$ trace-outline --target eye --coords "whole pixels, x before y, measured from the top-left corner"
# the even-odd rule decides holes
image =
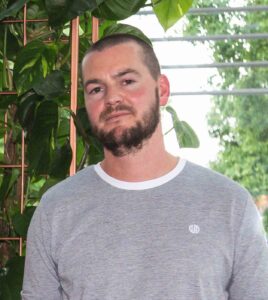
[[[126,79],[123,81],[123,85],[129,85],[134,83],[135,81],[132,79]]]
[[[100,87],[96,87],[94,88],[89,90],[88,93],[88,94],[92,95],[100,93],[102,90],[102,88]]]

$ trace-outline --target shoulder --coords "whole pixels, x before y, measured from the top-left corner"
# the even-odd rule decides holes
[[[49,208],[54,209],[58,207],[58,206],[63,207],[67,207],[76,203],[77,204],[85,198],[85,195],[89,195],[93,193],[94,189],[96,189],[100,181],[94,170],[94,166],[88,166],[74,175],[67,178],[55,185],[45,192],[45,193],[42,197],[40,205],[45,208]]]
[[[202,188],[210,188],[214,191],[220,193],[224,192],[225,193],[229,193],[233,194],[234,193],[241,194],[245,196],[249,196],[249,192],[243,187],[238,183],[227,177],[226,176],[215,171],[196,164],[191,162],[187,161],[186,166],[184,170],[184,176],[187,177],[190,182],[195,184],[197,189]]]
[[[212,170],[198,165],[188,161],[187,162],[182,174],[184,178],[184,183],[189,187],[187,188],[193,190],[196,197],[200,198],[201,197],[204,201],[205,199],[212,205],[227,205],[228,207],[232,207],[237,206],[237,209],[243,209],[247,205],[248,201],[252,202],[252,197],[248,191],[238,183],[229,178],[224,175]]]

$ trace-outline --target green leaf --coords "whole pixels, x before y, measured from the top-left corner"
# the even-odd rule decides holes
[[[29,160],[29,170],[35,174],[47,174],[49,170],[50,161],[52,148],[51,147],[51,139],[53,131],[57,128],[58,122],[58,105],[53,101],[45,100],[39,104],[36,110],[33,128],[29,136],[28,151],[27,155]]]
[[[186,148],[198,148],[200,145],[199,139],[194,131],[188,123],[184,121],[181,121],[182,131],[183,134],[179,134],[181,142],[181,147]],[[175,131],[177,132],[176,128],[175,126]]]
[[[104,36],[104,31],[109,27],[117,23],[116,21],[110,20],[102,20],[104,21],[100,23],[99,30],[99,35],[100,37]]]
[[[69,138],[70,128],[70,120],[68,115],[68,118],[62,117],[60,117],[59,124],[57,131],[57,137],[56,135],[57,140],[57,144],[60,145],[60,146],[65,144],[66,143],[66,139]]]
[[[25,3],[26,4],[30,0],[17,0],[19,1],[15,1],[11,6],[4,10],[5,11],[0,12],[0,20],[1,20],[7,17],[14,16],[15,16],[17,12],[21,10]]]
[[[97,9],[92,12],[94,16],[105,19],[110,20],[121,20],[125,19],[134,14],[142,7],[143,7],[146,1],[147,0],[107,0],[101,4]]]
[[[27,91],[44,79],[49,72],[53,69],[55,63],[57,52],[57,47],[53,44],[47,45],[38,40],[36,40],[27,44],[22,50],[18,53],[14,68],[14,80],[16,87],[17,91],[19,95]]]
[[[48,174],[51,157],[51,144],[49,138],[45,138],[43,137],[38,140],[35,138],[36,139],[31,139],[28,147],[28,151],[27,155],[29,163],[28,165],[28,169],[31,175],[44,175]]]
[[[5,69],[3,64],[1,60],[0,61],[0,91],[3,91],[3,88],[5,88]]]
[[[21,172],[17,169],[12,168],[14,169],[10,170],[11,169],[5,169],[3,176],[2,183],[0,189],[0,206],[8,196],[11,190],[11,189],[17,180],[20,173]]]
[[[44,193],[50,188],[61,181],[63,179],[53,178],[49,178],[42,187],[39,192],[39,197],[41,198]]]
[[[55,26],[55,27],[63,25],[70,20],[78,16],[87,11],[91,12],[93,10],[105,0],[78,0],[74,1],[70,0],[45,0],[45,3],[47,11],[49,18],[49,23],[51,26]]]
[[[54,151],[52,160],[49,174],[50,176],[55,178],[64,179],[68,173],[72,158],[72,150],[70,146],[69,141],[62,146],[58,148]]]
[[[57,103],[53,101],[45,100],[40,103],[37,108],[35,114],[34,126],[31,135],[38,139],[39,138],[45,137],[46,138],[50,136],[52,130],[57,128],[58,120],[58,107]]]
[[[77,111],[77,118],[79,121],[76,120],[75,124],[76,124],[78,131],[81,135],[84,143],[86,144],[85,150],[88,154],[88,163],[90,164],[94,164],[102,160],[103,160],[104,154],[103,150],[103,146],[96,137],[92,134],[91,125],[88,119],[88,116],[85,107],[81,108]]]
[[[78,118],[79,122],[77,125],[78,127],[78,133],[82,134],[81,133],[80,129],[83,129],[86,134],[91,134],[91,126],[86,109],[85,107],[78,108],[76,116]],[[75,120],[73,121],[77,122],[77,120],[75,117]],[[80,128],[79,126],[80,124]]]
[[[103,147],[101,143],[100,143],[98,139],[93,136],[91,136],[90,139],[91,142],[89,148],[89,164],[95,164],[103,160],[104,156]]]
[[[171,115],[173,123],[174,128],[176,133],[177,140],[181,148],[198,148],[200,143],[198,138],[193,129],[185,121],[181,121],[179,120],[175,110],[171,107],[167,105],[166,109]]]
[[[267,207],[263,214],[263,225],[266,232],[268,235],[268,210]]]
[[[41,95],[48,99],[56,97],[61,95],[65,92],[64,77],[61,71],[54,71],[47,75],[44,80],[37,82],[33,87],[33,88],[37,94]]]
[[[26,207],[23,213],[24,214],[16,213],[12,218],[12,223],[16,232],[16,233],[22,237],[26,238],[29,225],[33,214],[36,208],[35,206],[29,206],[31,207]]]
[[[114,24],[110,26],[104,30],[104,35],[102,36],[105,36],[122,33],[130,34],[135,36],[143,40],[151,46],[152,46],[152,44],[149,38],[145,35],[144,35],[142,31],[135,27],[130,25],[118,23],[119,24]]]
[[[2,52],[6,46],[6,48],[5,55],[8,60],[14,61],[15,58],[20,48],[19,41],[18,42],[19,36],[15,36],[14,32],[12,32],[11,27],[13,30],[13,27],[9,26],[7,31],[6,34],[7,34],[6,39],[6,41],[4,37],[6,29],[6,25],[5,27],[4,24],[1,24],[0,29],[0,37],[1,35],[0,42],[0,48]]]
[[[0,296],[0,300],[17,300],[21,299],[20,293],[22,289],[22,285],[24,269],[25,257],[14,257],[10,259],[6,265],[7,271],[7,275],[2,278],[0,277],[1,282],[0,285],[2,285],[3,283],[4,289],[3,294],[1,288]]]
[[[35,109],[38,104],[44,98],[34,93],[27,93],[25,96],[21,97],[17,110],[16,115],[19,121],[19,122],[23,128],[28,130],[32,127],[34,119]]]
[[[98,162],[102,160],[103,158],[103,147],[99,141],[92,135],[91,127],[85,107],[83,107],[78,110],[76,115],[72,113],[72,117],[74,118],[74,122],[77,129],[78,134],[82,137],[83,143],[83,147],[81,142],[78,145],[78,149],[80,156],[80,158],[84,161],[89,162],[89,164],[93,164]],[[79,165],[79,169],[83,167],[83,162],[82,165],[80,160]]]
[[[153,0],[153,9],[160,23],[165,31],[175,24],[189,9],[192,5],[193,0],[160,0],[162,1],[157,0]]]
[[[0,109],[7,109],[9,105],[14,104],[16,103],[17,99],[17,95],[5,95],[1,97],[0,104]]]
[[[13,300],[11,294],[11,292],[6,279],[6,276],[0,276],[0,300]]]

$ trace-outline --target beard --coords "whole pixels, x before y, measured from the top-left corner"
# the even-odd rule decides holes
[[[158,89],[155,89],[155,100],[149,110],[145,112],[140,120],[136,121],[136,123],[131,127],[120,130],[120,134],[118,134],[119,129],[120,128],[116,127],[111,130],[107,132],[101,129],[96,126],[92,126],[92,132],[106,149],[112,152],[113,156],[121,157],[131,153],[134,153],[142,148],[145,141],[149,139],[155,131],[160,120],[159,102],[159,98]],[[100,120],[104,120],[110,114],[114,112],[123,111],[127,111],[135,116],[136,112],[133,107],[124,104],[120,104],[115,107],[109,107],[104,111],[100,114]]]

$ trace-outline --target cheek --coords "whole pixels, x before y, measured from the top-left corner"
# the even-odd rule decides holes
[[[155,90],[149,88],[145,86],[146,87],[141,87],[141,88],[135,91],[131,94],[132,103],[131,103],[138,113],[139,110],[140,112],[148,110],[152,105],[155,101],[155,96],[156,98],[155,91]]]
[[[99,111],[98,105],[88,104],[90,103],[85,102],[85,106],[87,113],[89,119],[92,124],[95,124],[98,119]]]
[[[133,101],[138,102],[144,102],[144,98],[147,98],[149,96],[148,91],[149,90],[145,88],[147,87],[142,87],[136,90],[131,91],[131,99],[132,97]]]

